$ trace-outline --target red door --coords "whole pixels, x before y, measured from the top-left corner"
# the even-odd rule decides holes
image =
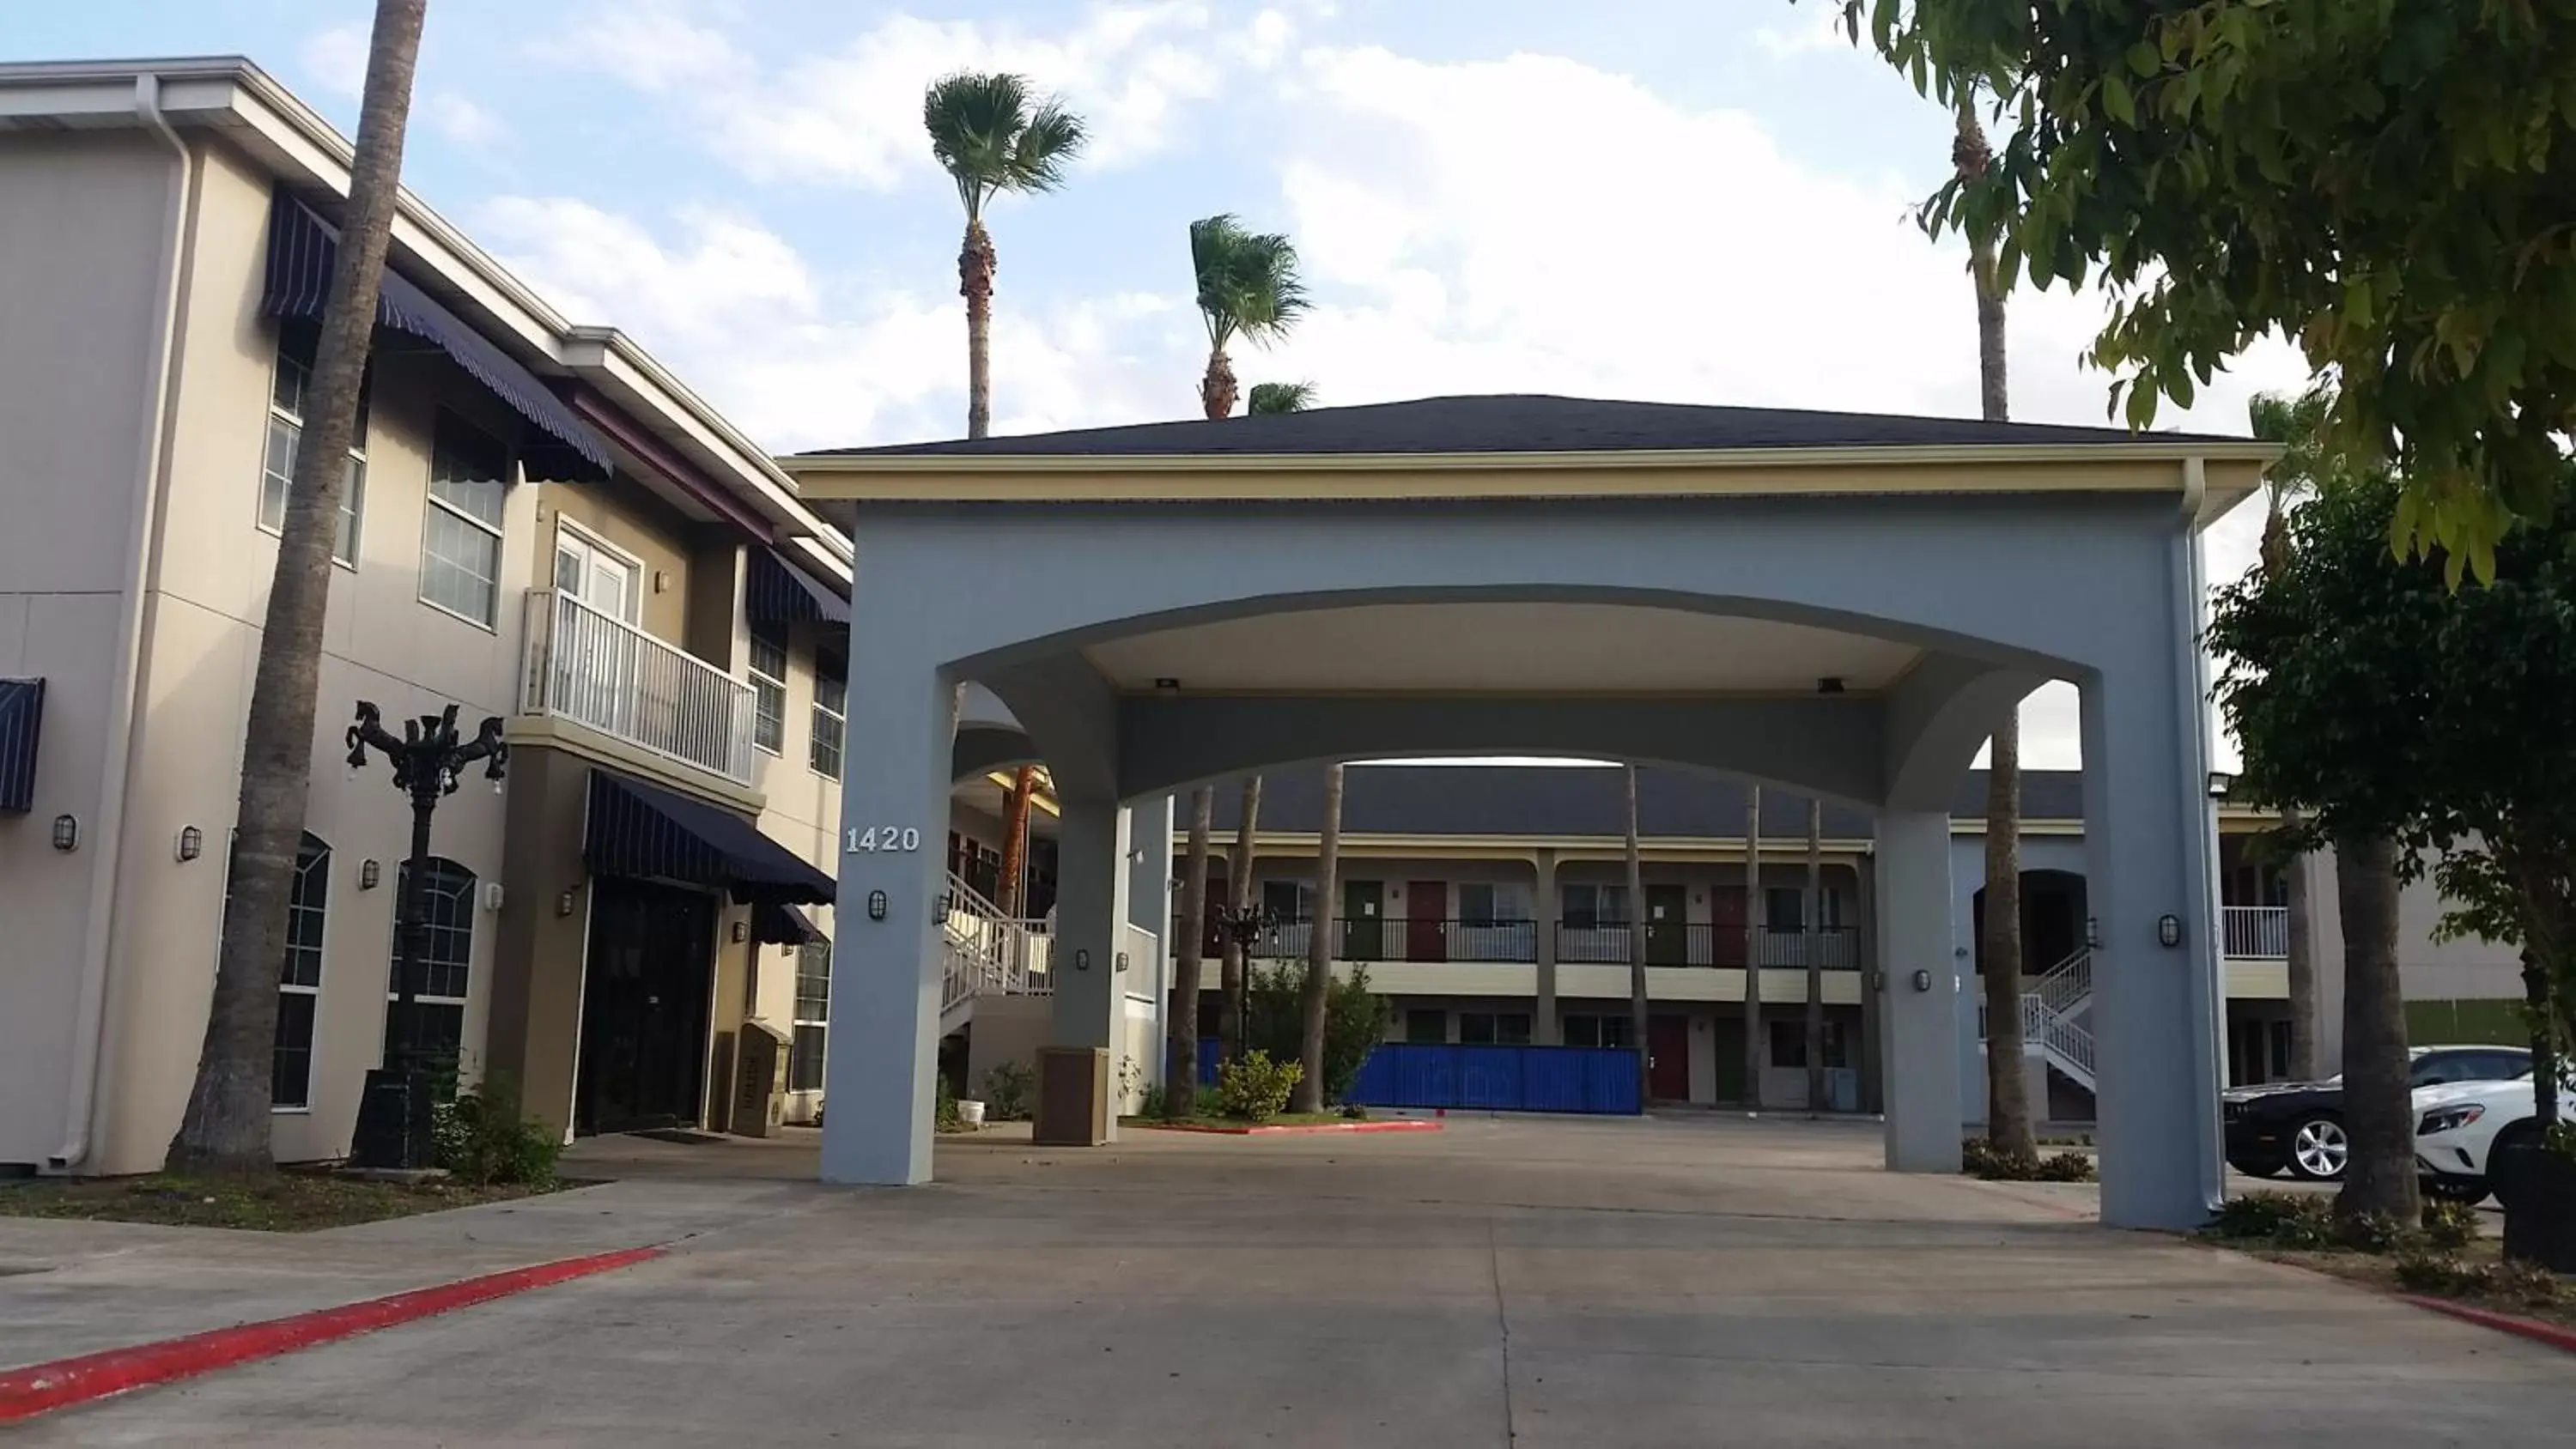
[[[1441,962],[1446,960],[1445,921],[1448,897],[1447,883],[1440,881],[1411,881],[1406,886],[1405,960],[1412,962]]]
[[[1740,885],[1731,887],[1721,884],[1709,889],[1713,939],[1712,961],[1716,967],[1742,968],[1745,963],[1745,902]]]
[[[1655,1015],[1649,1019],[1649,1092],[1654,1100],[1685,1101],[1689,1098],[1689,1052],[1687,1019],[1681,1016]]]

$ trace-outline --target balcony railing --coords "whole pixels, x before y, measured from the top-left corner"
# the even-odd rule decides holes
[[[2221,908],[2224,954],[2230,958],[2285,959],[2287,955],[2288,908],[2284,906],[2226,906]]]
[[[1618,922],[1427,919],[1381,917],[1339,920],[1336,960],[1415,963],[1534,963],[1541,931],[1553,931],[1558,963],[1626,965],[1632,949],[1630,927]],[[1747,942],[1743,928],[1700,923],[1650,923],[1646,931],[1646,961],[1649,966],[1742,968]],[[1271,922],[1251,952],[1257,960],[1304,960],[1312,940],[1313,923],[1301,919]],[[1808,955],[1804,932],[1756,930],[1756,952],[1764,968],[1804,969]],[[1854,931],[1847,927],[1827,927],[1817,934],[1821,970],[1850,970],[1859,965]]]
[[[533,590],[528,594],[521,712],[569,719],[660,756],[707,770],[740,784],[753,784],[753,692],[750,685],[627,623],[554,590]]]

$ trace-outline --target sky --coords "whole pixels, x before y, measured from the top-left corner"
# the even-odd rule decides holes
[[[922,86],[954,68],[1019,70],[1088,119],[1094,139],[1060,193],[1001,199],[987,213],[999,256],[993,340],[997,434],[1194,416],[1207,343],[1191,302],[1186,224],[1220,210],[1296,239],[1316,306],[1284,345],[1233,348],[1242,381],[1311,381],[1324,405],[1501,391],[1944,415],[1976,413],[1976,323],[1962,249],[1926,240],[1910,211],[1947,174],[1948,115],[1833,28],[1828,0],[1276,0],[879,6],[804,0],[431,0],[404,168],[407,184],[575,321],[620,326],[764,445],[781,452],[962,434],[963,330],[954,273],[963,215],[919,128]],[[346,130],[353,128],[371,6],[363,0],[0,0],[0,61],[239,52],[252,58]],[[2110,378],[2080,361],[2108,303],[2063,290],[2014,296],[2008,329],[2014,416],[2033,421],[2103,424]],[[2306,371],[2292,348],[2270,341],[2158,425],[2242,434],[2250,395],[2300,387]],[[2077,763],[2073,687],[2052,685],[2024,707],[2026,765]],[[2223,581],[2250,564],[2262,517],[2258,501],[2210,530],[2210,575]]]

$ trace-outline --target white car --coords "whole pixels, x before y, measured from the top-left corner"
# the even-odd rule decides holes
[[[2528,1072],[2513,1080],[2454,1084],[2421,1088],[2412,1093],[2416,1121],[2415,1152],[2428,1195],[2473,1203],[2484,1199],[2491,1190],[2492,1162],[2498,1147],[2537,1142],[2542,1130],[2535,1118],[2532,1080]],[[2576,1122],[2576,1084],[2562,1083],[2558,1111],[2562,1121]]]

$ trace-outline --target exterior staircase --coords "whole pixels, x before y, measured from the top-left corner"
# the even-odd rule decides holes
[[[2026,979],[2022,1002],[2022,1029],[2025,1051],[2041,1054],[2049,1066],[2088,1092],[2096,1090],[2094,1034],[2089,1030],[2092,1017],[2093,975],[2089,949],[2080,949],[2045,972]],[[1980,1036],[1984,1036],[1984,1017],[1980,1011]]]
[[[986,995],[1051,995],[1048,948],[1051,942],[1043,922],[1009,917],[957,875],[951,872],[939,942],[942,988],[940,1030],[943,1037],[971,1021],[976,1001]]]

